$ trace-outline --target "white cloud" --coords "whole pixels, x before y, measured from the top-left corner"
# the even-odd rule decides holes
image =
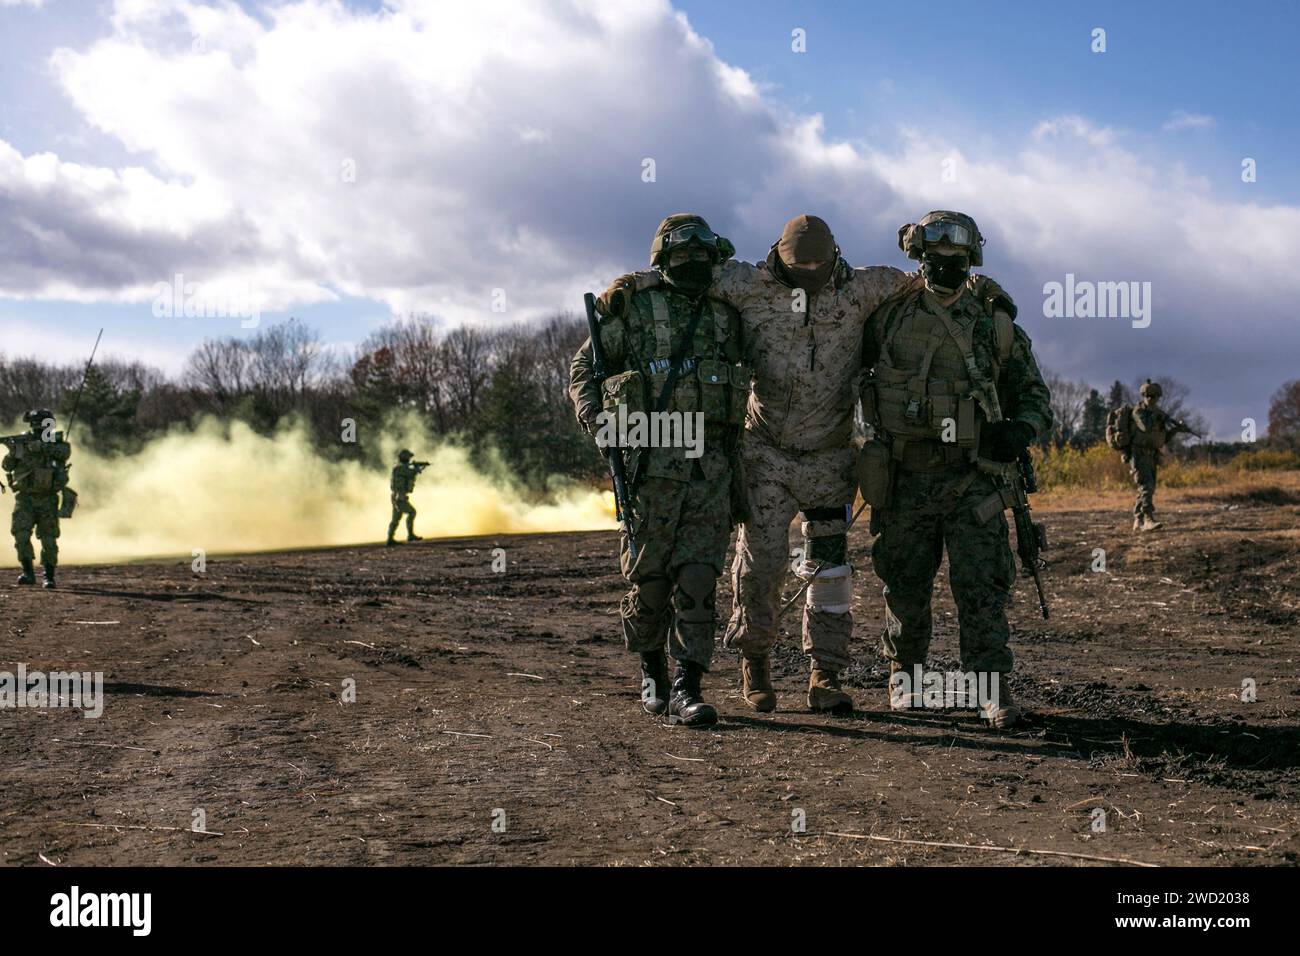
[[[1175,110],[1167,121],[1162,125],[1161,130],[1167,132],[1194,129],[1207,129],[1215,127],[1217,123],[1214,117],[1204,114],[1191,113],[1183,110]]]
[[[804,210],[826,216],[852,260],[905,263],[893,240],[898,225],[936,207],[969,209],[989,236],[985,268],[1011,285],[1048,363],[1065,374],[1128,379],[1144,369],[1177,369],[1197,387],[1229,361],[1239,377],[1250,367],[1267,393],[1282,374],[1280,357],[1300,352],[1300,334],[1282,306],[1296,295],[1300,208],[1259,206],[1222,198],[1235,183],[1218,187],[1128,141],[1126,134],[1075,114],[1048,118],[1032,129],[984,142],[947,142],[942,131],[919,125],[889,144],[830,139],[820,116],[787,110],[743,70],[725,62],[665,0],[444,3],[395,0],[379,13],[357,12],[330,0],[301,0],[249,13],[234,2],[117,0],[110,35],[86,49],[58,51],[51,64],[81,115],[140,158],[136,168],[92,169],[0,147],[0,212],[18,226],[0,239],[0,295],[143,301],[175,272],[206,282],[243,282],[264,292],[267,310],[342,296],[379,299],[396,311],[431,311],[453,322],[525,319],[574,304],[580,292],[646,260],[651,229],[664,214],[689,209],[703,212],[751,258],[762,255],[788,217]],[[1068,272],[1090,278],[1154,282],[1157,314],[1151,329],[1045,324],[1039,304],[1042,283]],[[1230,324],[1248,301],[1261,342]],[[1212,118],[1176,112],[1166,127],[1204,128]],[[506,290],[507,314],[489,311],[493,289]],[[641,181],[646,158],[655,161],[657,182]],[[1218,383],[1225,417],[1232,389]],[[953,161],[954,182],[942,178],[944,160]]]

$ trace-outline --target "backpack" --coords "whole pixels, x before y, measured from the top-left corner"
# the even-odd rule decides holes
[[[1105,439],[1108,446],[1115,450],[1123,452],[1130,448],[1133,438],[1133,409],[1131,405],[1125,404],[1109,412],[1105,431]]]

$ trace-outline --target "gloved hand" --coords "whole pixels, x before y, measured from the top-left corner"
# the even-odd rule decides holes
[[[1028,447],[1034,436],[1034,431],[1030,425],[1017,421],[1002,420],[987,427],[989,453],[995,462],[1008,463],[1016,460]]]
[[[596,307],[599,314],[612,318],[621,317],[625,312],[630,298],[635,292],[658,287],[662,282],[662,276],[656,269],[626,274],[614,280],[608,288],[596,298]]]
[[[600,423],[597,418],[602,410],[600,405],[594,403],[584,407],[578,418],[578,422],[586,434],[594,439],[600,427]]]

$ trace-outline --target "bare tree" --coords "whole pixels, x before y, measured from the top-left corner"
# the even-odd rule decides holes
[[[492,373],[492,345],[488,334],[473,328],[462,326],[448,334],[442,344],[447,385],[452,415],[461,423],[472,417]]]
[[[1057,447],[1069,442],[1082,424],[1085,404],[1092,390],[1088,382],[1067,380],[1053,373],[1044,373],[1045,380],[1051,395],[1050,401],[1054,420],[1054,440]]]
[[[1268,438],[1270,442],[1293,448],[1300,448],[1300,379],[1285,382],[1271,399],[1268,416]]]

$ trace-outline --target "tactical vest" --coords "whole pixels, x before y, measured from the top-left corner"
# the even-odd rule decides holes
[[[400,464],[395,466],[391,474],[390,487],[393,494],[408,495],[413,492],[415,481],[415,472],[409,465]]]
[[[1139,450],[1150,451],[1158,451],[1166,445],[1166,415],[1159,409],[1145,409],[1141,405],[1133,406],[1131,414],[1132,426],[1131,446]]]
[[[14,441],[8,456],[11,474],[10,483],[15,492],[31,494],[56,494],[67,488],[68,476],[66,463],[70,455],[70,445],[63,440],[63,432],[58,432],[53,442],[45,442],[38,436],[24,436]]]
[[[995,385],[1010,356],[1014,336],[1011,317],[1003,312],[995,312],[995,354],[990,354],[972,339],[985,312],[983,304],[967,292],[940,314],[929,312],[924,291],[914,290],[900,298],[888,311],[883,322],[884,337],[874,372],[863,391],[864,415],[889,439],[893,456],[907,468],[921,470],[945,467],[975,459],[980,440],[980,421],[997,421],[1001,416]]]
[[[613,413],[623,404],[629,413],[657,411],[692,413],[704,412],[706,426],[736,426],[743,425],[752,372],[737,361],[744,350],[739,340],[740,324],[727,306],[706,296],[698,306],[703,310],[670,395],[663,396],[672,365],[674,338],[668,295],[656,288],[634,297],[626,316],[602,326],[602,341],[607,351],[615,351],[612,336],[621,336],[628,370],[605,379],[602,390],[602,408]],[[683,332],[686,324],[678,320]],[[728,360],[728,351],[736,358]]]

